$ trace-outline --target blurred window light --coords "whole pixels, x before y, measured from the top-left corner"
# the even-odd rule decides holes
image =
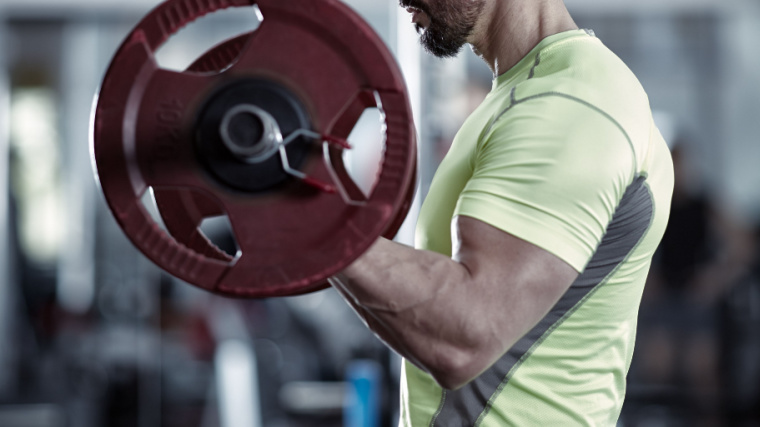
[[[58,259],[63,242],[64,228],[66,223],[63,197],[60,180],[60,137],[57,127],[58,116],[55,93],[52,89],[44,87],[16,87],[11,92],[11,149],[13,154],[11,168],[11,186],[18,203],[18,231],[22,250],[34,263],[47,267],[54,266]]]

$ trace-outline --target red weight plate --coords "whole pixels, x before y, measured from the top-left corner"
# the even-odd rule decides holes
[[[219,8],[254,5],[252,0],[221,0],[214,2],[176,0],[163,3],[142,20],[118,50],[102,84],[94,120],[94,158],[104,195],[120,226],[139,249],[169,273],[212,292],[235,296],[262,297],[297,294],[321,288],[324,279],[341,270],[367,249],[405,209],[415,167],[414,127],[403,81],[394,61],[378,37],[354,12],[337,0],[255,1],[265,19],[258,29],[245,38],[245,43],[233,64],[219,72],[172,72],[158,68],[154,56],[156,49],[182,26]],[[348,205],[339,195],[312,191],[293,191],[263,196],[232,190],[210,177],[201,167],[193,146],[194,122],[202,105],[215,90],[233,80],[245,78],[267,79],[289,89],[305,103],[315,132],[344,139],[367,104],[367,94],[377,92],[387,115],[387,141],[377,186],[362,206]],[[216,251],[197,250],[199,245],[179,241],[159,228],[139,201],[149,186],[157,192],[176,191],[175,197],[192,197],[200,218],[221,212],[227,213],[242,254],[234,260]],[[301,168],[313,179],[329,183],[332,175],[323,162],[311,161]],[[336,167],[340,179],[350,192],[352,181]],[[332,148],[329,155],[336,157],[340,150]]]
[[[203,194],[185,190],[166,189],[154,191],[155,199],[164,224],[174,238],[189,248],[199,253],[222,260],[231,261],[232,257],[222,251],[215,245],[201,232],[199,227],[204,219],[225,214],[214,202]],[[221,71],[233,63],[240,53],[246,40],[249,35],[243,35],[227,41],[212,49],[206,53],[189,67],[187,71],[198,72]],[[394,220],[384,232],[383,236],[389,239],[393,239],[404,221],[413,201],[416,185],[416,174],[410,179],[405,199]],[[330,286],[324,281],[323,287]]]

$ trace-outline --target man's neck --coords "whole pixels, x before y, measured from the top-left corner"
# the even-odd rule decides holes
[[[578,28],[571,17],[561,0],[492,0],[486,3],[482,16],[469,40],[475,53],[483,59],[491,69],[495,78],[504,73],[514,66],[538,44],[543,39],[554,34]]]

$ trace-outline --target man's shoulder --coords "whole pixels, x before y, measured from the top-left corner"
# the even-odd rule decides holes
[[[651,125],[651,109],[648,96],[637,78],[627,65],[595,37],[578,37],[543,49],[538,55],[535,68],[529,78],[516,85],[512,90],[511,101],[514,110],[523,110],[522,117],[540,116],[547,125],[561,125],[573,127],[594,117],[602,117],[623,133],[631,144],[640,148],[647,144]]]
[[[577,37],[550,45],[536,54],[536,63],[527,79],[517,85],[515,89],[517,97],[526,97],[549,93],[560,93],[573,96],[591,103],[599,103],[600,99],[622,98],[644,93],[638,79],[624,62],[598,39],[594,37]]]

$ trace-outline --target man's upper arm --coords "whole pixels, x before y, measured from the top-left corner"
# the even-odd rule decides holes
[[[469,271],[472,283],[477,289],[466,290],[462,297],[474,299],[468,302],[488,325],[479,325],[475,330],[505,339],[493,351],[490,358],[497,358],[539,322],[551,309],[568,289],[578,275],[574,268],[552,253],[479,220],[465,216],[458,216],[454,221],[454,231],[457,235],[453,258]],[[489,360],[484,366],[489,366],[496,360]]]
[[[459,197],[455,214],[477,219],[544,249],[562,259],[580,272],[594,253],[625,190],[635,177],[633,153],[625,134],[608,118],[597,111],[570,99],[548,96],[518,104],[497,120],[481,142],[473,167],[473,174]]]

